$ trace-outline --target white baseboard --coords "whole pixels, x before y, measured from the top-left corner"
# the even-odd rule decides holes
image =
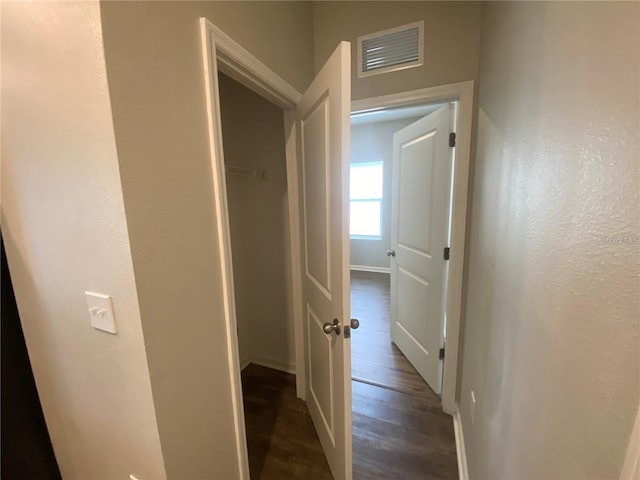
[[[390,268],[384,267],[375,267],[369,266],[355,265],[351,265],[350,268],[351,270],[367,272],[380,273],[385,273],[390,274]]]
[[[251,359],[250,356],[248,356],[243,359],[240,359],[240,370],[242,371],[251,363]]]
[[[463,430],[463,429],[459,411],[456,407],[456,412],[453,416],[453,422],[455,438],[459,478],[461,480],[469,480],[469,476]]]
[[[277,370],[292,374],[296,374],[296,370],[295,363],[288,362],[274,359],[264,356],[260,355],[253,355],[250,359],[250,363]]]

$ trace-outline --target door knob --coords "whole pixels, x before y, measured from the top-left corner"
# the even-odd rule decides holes
[[[358,319],[354,318],[353,317],[350,321],[350,323],[351,329],[355,329],[359,328],[360,323]]]
[[[340,333],[340,323],[338,319],[334,319],[332,323],[324,323],[322,328],[325,334],[330,335],[335,332],[335,333],[339,335]]]
[[[390,257],[394,257],[396,256],[396,252],[393,250],[387,250],[386,253],[386,255]]]

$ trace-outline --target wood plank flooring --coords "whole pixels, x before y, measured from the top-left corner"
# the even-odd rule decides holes
[[[440,399],[430,388],[396,346],[391,343],[390,330],[389,274],[351,271],[351,314],[360,320],[360,328],[352,333],[352,365],[353,459],[354,479],[446,479],[458,477],[454,431],[451,417],[442,412]]]
[[[277,480],[284,479],[308,479],[329,480],[333,478],[318,438],[305,402],[296,397],[295,375],[251,364],[242,371],[242,381],[245,417],[251,479]]]
[[[352,334],[353,463],[354,479],[452,479],[458,476],[452,419],[442,412],[439,398],[424,382],[410,364],[391,342],[389,336],[389,296],[388,275],[352,272],[352,315],[360,319],[361,327]],[[331,474],[305,403],[296,397],[294,375],[250,364],[242,373],[245,414],[251,476],[252,480],[309,479],[332,479]]]
[[[353,381],[353,466],[355,479],[457,479],[457,465],[452,420],[441,411],[441,407],[421,397]]]
[[[351,315],[360,320],[360,328],[352,334],[352,379],[408,393],[425,395],[439,402],[439,400],[405,357],[391,341],[390,334],[390,295],[389,274],[351,271]]]

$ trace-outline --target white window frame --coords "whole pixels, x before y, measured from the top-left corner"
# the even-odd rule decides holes
[[[419,21],[366,35],[357,37],[357,78],[365,78],[370,76],[398,71],[421,66],[424,65],[424,20]],[[362,46],[364,41],[369,39],[410,29],[418,27],[419,33],[418,56],[418,60],[411,62],[381,68],[368,71],[363,71],[362,66]]]
[[[375,161],[361,162],[356,162],[350,163],[350,175],[352,167],[359,167],[375,165],[380,165],[382,172],[382,195],[378,198],[356,199],[351,199],[351,191],[349,194],[349,210],[351,213],[351,202],[369,202],[378,201],[380,204],[379,227],[380,235],[353,235],[349,230],[349,235],[350,239],[361,240],[382,240],[382,219],[383,211],[384,189],[384,163],[381,159]]]

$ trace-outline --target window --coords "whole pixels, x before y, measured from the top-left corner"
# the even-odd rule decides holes
[[[350,236],[354,238],[381,239],[381,221],[383,185],[383,161],[356,163],[350,165]]]

